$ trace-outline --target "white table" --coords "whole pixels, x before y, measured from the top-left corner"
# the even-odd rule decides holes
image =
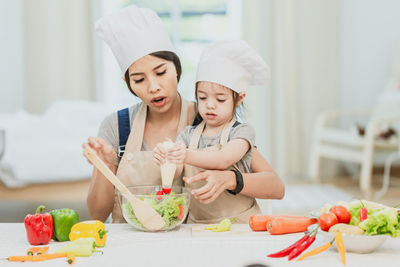
[[[106,224],[108,230],[106,247],[100,250],[104,250],[104,255],[96,254],[88,258],[77,257],[74,266],[111,266],[115,267],[124,266],[155,266],[159,267],[172,266],[244,266],[257,263],[269,266],[342,266],[339,254],[332,248],[320,254],[299,262],[288,262],[287,258],[273,259],[265,256],[288,246],[300,238],[303,233],[277,236],[272,236],[264,232],[251,232],[247,225],[234,225],[231,232],[218,233],[208,232],[192,234],[192,225],[183,225],[176,231],[156,233],[147,233],[135,231],[132,227],[126,224]],[[369,266],[380,266],[385,267],[400,266],[400,239],[389,238],[378,250],[371,254],[360,254],[346,253],[348,266],[364,267]],[[23,223],[0,223],[0,258],[5,258],[12,255],[23,255],[30,246],[27,241],[25,229]],[[17,263],[0,260],[0,266],[69,266],[63,258],[36,263]],[[64,243],[50,241],[50,252],[53,252]],[[318,236],[311,248],[321,245],[326,241],[322,236]]]

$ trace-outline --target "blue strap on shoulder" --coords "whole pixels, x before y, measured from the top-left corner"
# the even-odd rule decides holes
[[[126,109],[119,110],[118,113],[118,122],[119,138],[119,142],[118,157],[122,157],[125,151],[125,147],[131,130],[130,127],[129,108],[124,108]]]

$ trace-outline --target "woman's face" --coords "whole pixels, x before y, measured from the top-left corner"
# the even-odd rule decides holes
[[[176,99],[177,95],[177,72],[174,64],[170,61],[150,55],[146,55],[133,63],[129,68],[129,76],[131,88],[133,91],[151,110],[162,113],[168,111]]]
[[[224,124],[232,119],[234,113],[235,107],[233,99],[233,94],[232,90],[224,86],[215,83],[209,82],[198,82],[197,87],[198,109],[201,116],[207,125],[212,126],[219,126]]]

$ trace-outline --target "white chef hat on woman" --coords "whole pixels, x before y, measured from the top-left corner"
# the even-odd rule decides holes
[[[245,92],[248,87],[252,85],[260,85],[264,84],[268,81],[270,74],[268,65],[264,61],[253,48],[251,48],[244,40],[234,40],[230,41],[216,41],[206,46],[201,56],[197,71],[196,82],[205,81],[217,83],[227,87],[238,93]]]
[[[129,66],[137,60],[146,55],[154,52],[163,51],[175,52],[165,27],[161,20],[153,10],[146,8],[140,8],[133,5],[104,16],[97,21],[95,26],[95,30],[100,37],[108,44],[118,62],[122,72],[125,73]]]

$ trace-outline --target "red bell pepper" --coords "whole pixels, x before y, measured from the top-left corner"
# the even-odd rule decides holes
[[[45,213],[41,214],[41,212],[45,210],[45,206],[41,205],[36,209],[36,214],[32,215],[29,214],[25,216],[24,222],[27,234],[28,242],[32,245],[45,245],[49,243],[52,238],[53,232],[53,218],[49,213]]]

